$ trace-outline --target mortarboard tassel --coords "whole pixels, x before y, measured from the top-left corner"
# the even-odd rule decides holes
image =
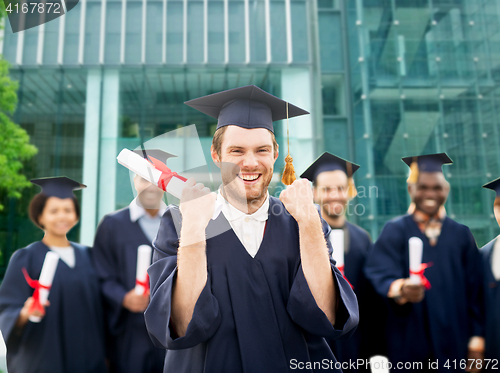
[[[287,122],[287,137],[288,153],[285,159],[286,164],[283,173],[282,179],[282,183],[285,185],[291,185],[296,179],[295,171],[294,168],[293,163],[293,159],[290,155],[289,148],[289,133],[288,112],[288,102],[286,102]]]
[[[409,176],[407,180],[407,183],[412,184],[416,184],[418,180],[419,175],[419,171],[418,164],[416,160],[416,158],[414,158],[414,159],[410,166],[410,172]]]
[[[351,199],[355,198],[357,195],[357,191],[354,182],[353,178],[352,165],[352,164],[348,162],[346,163],[348,174],[347,172],[348,178],[348,197]]]

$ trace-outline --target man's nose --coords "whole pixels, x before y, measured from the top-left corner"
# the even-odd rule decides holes
[[[259,165],[258,164],[257,158],[253,152],[247,152],[243,160],[242,166],[246,168],[255,168]]]

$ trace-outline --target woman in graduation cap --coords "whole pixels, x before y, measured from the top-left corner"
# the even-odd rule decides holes
[[[66,177],[57,177],[31,180],[35,184],[42,186],[42,192],[36,195],[30,203],[29,214],[34,224],[44,231],[43,239],[15,252],[11,258],[0,291],[0,328],[7,347],[7,365],[9,372],[32,373],[106,373],[103,318],[98,278],[93,269],[87,248],[67,240],[66,234],[77,224],[79,217],[79,205],[72,191],[86,187]],[[54,252],[59,256],[47,303],[40,304],[40,288],[44,287],[38,282],[47,252]],[[34,317],[38,317],[38,323]]]
[[[444,208],[450,187],[442,172],[442,164],[452,164],[451,159],[444,153],[402,158],[411,170],[408,180],[408,191],[415,206],[413,213],[393,219],[385,225],[368,258],[365,271],[378,293],[385,298],[389,307],[386,334],[380,338],[387,338],[388,356],[394,367],[398,364],[408,372],[435,371],[439,372],[480,371],[479,367],[472,364],[482,359],[484,347],[481,302],[479,290],[481,286],[480,265],[480,254],[469,228],[447,217]],[[410,272],[410,239],[422,243],[421,265]]]
[[[498,371],[500,362],[500,264],[500,236],[498,236],[481,249],[483,260],[484,289],[485,305],[485,321],[486,325],[485,332],[485,361],[483,371],[488,372]],[[494,216],[500,226],[500,178],[497,179],[484,185],[483,187],[492,190],[496,192],[496,197],[494,203]]]

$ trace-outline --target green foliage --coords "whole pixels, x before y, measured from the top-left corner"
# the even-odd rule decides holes
[[[24,175],[19,173],[23,166],[22,161],[28,160],[37,153],[37,148],[29,143],[29,136],[26,131],[13,122],[9,116],[14,113],[17,103],[17,90],[18,86],[17,82],[11,80],[8,74],[8,62],[2,59],[0,62],[0,190],[5,191],[9,197],[20,198],[22,189],[31,185]],[[0,211],[4,208],[0,202]]]

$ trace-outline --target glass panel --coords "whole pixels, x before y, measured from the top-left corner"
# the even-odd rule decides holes
[[[187,47],[188,53],[187,58],[188,62],[198,63],[202,63],[204,58],[204,20],[203,13],[204,7],[203,2],[195,0],[190,0],[188,3],[188,18],[187,41]]]
[[[126,28],[125,51],[125,64],[137,64],[141,63],[142,53],[141,44],[142,46],[142,11],[143,5],[142,1],[127,1],[126,5],[127,9],[126,18]]]
[[[16,59],[16,54],[18,41],[18,37],[19,33],[12,33],[12,31],[8,18],[4,18],[6,19],[5,24],[5,30],[3,44],[3,57],[8,60],[12,64],[14,64]]]
[[[24,31],[24,41],[23,56],[22,61],[24,65],[32,65],[36,64],[37,50],[38,43],[39,27],[35,27]]]
[[[308,8],[305,1],[291,1],[291,15],[293,50],[293,62],[309,62],[309,34],[307,18],[308,16]]]
[[[57,64],[58,46],[59,40],[60,18],[57,18],[45,24],[44,35],[43,60],[43,64],[48,65],[53,65]]]
[[[87,1],[87,5],[85,23],[85,41],[84,60],[85,64],[99,64],[99,51],[100,35],[101,15],[101,11],[102,3],[94,1]]]
[[[229,30],[229,58],[230,62],[245,62],[245,26],[244,5],[243,1],[229,1],[228,6],[229,20],[228,18]]]
[[[224,3],[221,1],[212,1],[208,3],[208,61],[214,63],[219,63],[224,62],[225,57],[224,34]]]
[[[180,1],[174,1],[168,0],[167,5],[167,63],[182,63],[183,59],[183,3]]]
[[[287,62],[287,46],[286,23],[286,19],[285,4],[284,0],[280,0],[276,1],[270,1],[271,34],[271,40],[272,62]]]
[[[146,62],[150,64],[158,64],[162,62],[163,31],[163,15],[164,11],[163,6],[163,2],[160,0],[152,1],[154,0],[148,0],[147,5],[146,39]]]
[[[323,113],[325,115],[345,115],[345,92],[343,80],[343,75],[328,75],[324,74],[322,77],[322,91]]]
[[[318,19],[320,50],[321,67],[322,71],[338,71],[343,69],[342,35],[341,30],[340,16],[338,13],[328,12],[319,12]]]
[[[105,42],[104,59],[107,64],[120,64],[121,52],[121,34],[122,6],[122,0],[108,0],[106,7],[106,22],[105,27],[106,29]]]
[[[249,3],[249,13],[250,35],[250,58],[252,62],[266,62],[266,41],[265,10],[265,4],[263,0],[251,0]]]
[[[63,60],[65,64],[78,64],[79,39],[80,33],[81,5],[79,2],[71,11],[67,13],[64,17],[66,17],[65,24],[64,52]]]

